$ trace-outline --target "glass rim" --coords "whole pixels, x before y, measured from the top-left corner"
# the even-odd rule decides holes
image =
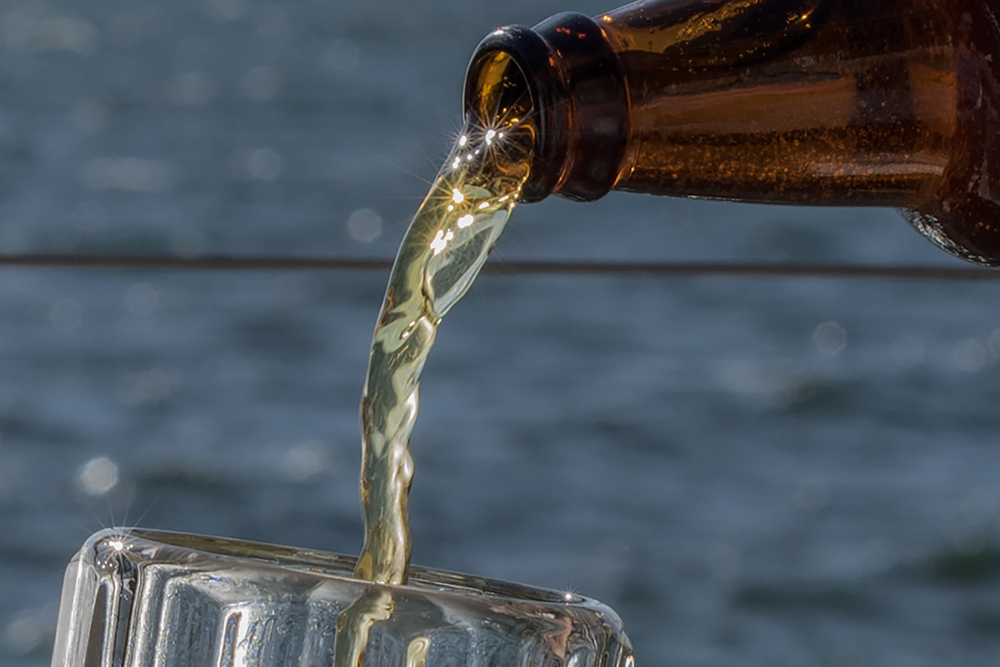
[[[236,558],[259,564],[345,579],[360,585],[382,585],[352,577],[357,557],[348,555],[233,538],[141,528],[114,527],[101,530],[88,539],[80,553],[98,555],[107,551],[131,551],[133,546],[143,551],[144,546],[135,544],[135,540],[196,551],[209,556]],[[569,591],[561,591],[414,565],[410,569],[410,577],[405,585],[384,585],[391,589],[411,588],[446,593],[599,609],[605,606],[601,603]]]

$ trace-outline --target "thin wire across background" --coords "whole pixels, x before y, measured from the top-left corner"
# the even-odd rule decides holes
[[[504,260],[488,262],[482,271],[494,274],[561,274],[668,277],[741,277],[942,280],[1000,280],[1000,271],[971,266],[963,267],[827,263],[663,262],[618,262],[530,260]],[[12,254],[0,256],[0,267],[208,271],[388,271],[392,265],[392,259],[374,258],[299,257],[210,255],[194,257],[125,255],[35,254]]]

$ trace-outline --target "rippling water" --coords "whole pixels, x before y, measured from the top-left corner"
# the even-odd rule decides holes
[[[424,378],[423,409],[413,440],[417,471],[411,506],[417,563],[580,592],[603,600],[621,612],[643,665],[995,665],[1000,646],[1000,363],[1000,284],[976,283],[726,278],[666,279],[484,276],[445,324]],[[225,0],[73,3],[8,0],[0,6],[0,250],[5,252],[200,253],[390,256],[456,130],[464,65],[479,38],[500,23],[529,24],[567,8],[593,14],[609,7],[591,2],[436,3]],[[387,275],[371,273],[247,273],[0,269],[0,663],[17,667],[47,665],[62,568],[89,533],[112,522],[222,535],[356,553],[363,538],[356,490],[360,451],[356,412],[371,333]],[[519,208],[492,259],[790,260],[950,263],[891,212],[863,209],[820,211],[614,195],[591,205],[554,201]]]

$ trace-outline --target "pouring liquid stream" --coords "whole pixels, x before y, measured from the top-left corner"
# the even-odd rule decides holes
[[[506,75],[517,67],[500,54],[484,74],[484,90],[478,114],[472,114],[411,223],[398,252],[373,337],[369,366],[361,403],[363,450],[361,478],[361,500],[366,529],[364,546],[353,575],[374,584],[338,617],[335,667],[361,667],[371,625],[392,615],[391,585],[406,584],[412,545],[408,519],[408,496],[414,470],[408,442],[418,413],[419,379],[443,317],[471,286],[501,233],[529,175],[535,138],[530,99],[524,87]],[[410,646],[414,667],[418,667],[427,647]]]

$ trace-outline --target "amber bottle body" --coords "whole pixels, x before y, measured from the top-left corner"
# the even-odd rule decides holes
[[[558,15],[531,30],[547,48],[547,64],[540,63],[541,47],[521,33],[494,32],[479,48],[507,50],[519,67],[538,109],[538,136],[558,138],[542,151],[536,168],[540,184],[536,199],[551,193],[591,200],[613,189],[676,196],[691,196],[775,203],[893,206],[908,211],[907,218],[937,243],[960,256],[990,264],[1000,264],[1000,27],[994,2],[939,0],[646,0],[588,20],[578,15]],[[467,81],[467,108],[474,94]]]

